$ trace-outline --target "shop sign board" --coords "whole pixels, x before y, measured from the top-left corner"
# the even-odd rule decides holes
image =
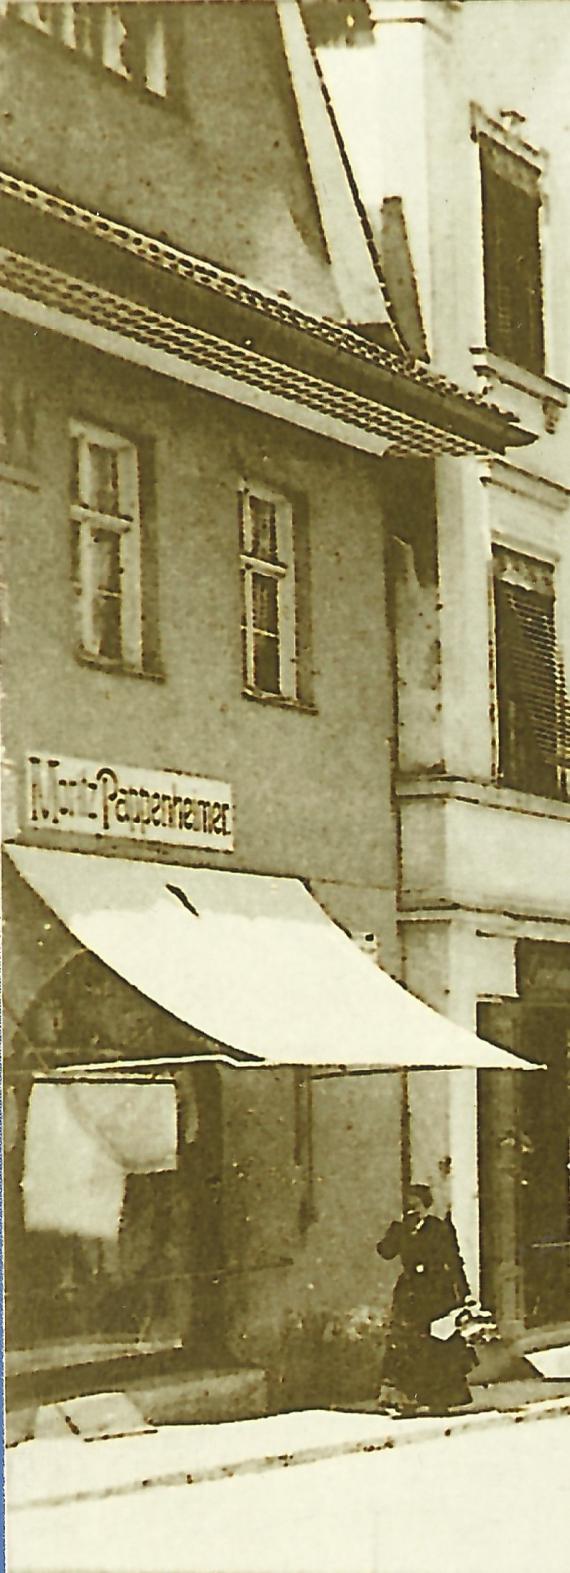
[[[182,773],[176,770],[158,770],[69,757],[58,753],[30,752],[26,760],[26,828],[33,831],[54,830],[63,835],[87,835],[110,841],[115,839],[221,851],[234,851],[234,813],[231,787],[226,782]]]

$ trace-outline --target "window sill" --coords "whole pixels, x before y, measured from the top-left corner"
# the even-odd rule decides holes
[[[400,777],[397,787],[398,797],[402,799],[431,798],[467,802],[495,809],[523,813],[541,817],[568,821],[570,817],[570,802],[561,797],[546,797],[509,786],[504,786],[497,782],[482,782],[454,777],[435,777],[417,775],[412,777]]]
[[[316,706],[294,698],[290,698],[280,695],[276,695],[245,686],[242,690],[242,697],[266,705],[313,715],[318,713]]]
[[[80,647],[76,647],[74,654],[77,663],[105,673],[157,682],[166,682],[166,675],[163,669],[159,668],[139,667],[132,666],[124,662],[93,655]]]
[[[544,417],[545,428],[549,433],[555,430],[560,413],[567,406],[569,389],[563,384],[542,373],[535,373],[495,353],[489,347],[471,347],[471,353],[475,372],[480,377],[491,383],[490,393],[495,393],[498,385],[517,390],[540,404]]]

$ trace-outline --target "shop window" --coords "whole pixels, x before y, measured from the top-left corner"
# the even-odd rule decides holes
[[[544,343],[542,297],[542,276],[539,221],[541,200],[538,168],[487,136],[482,134],[479,139],[482,197],[486,334],[488,349],[536,375],[544,373]]]
[[[295,701],[297,697],[296,631],[295,621],[295,579],[292,506],[283,496],[267,491],[253,490],[245,485],[239,493],[240,541],[242,597],[242,654],[244,691],[259,697],[272,697]]]
[[[495,544],[493,551],[496,685],[499,777],[503,785],[551,797],[565,795],[565,736],[567,732],[567,704],[561,664],[557,651],[555,617],[555,579],[552,565]]]
[[[71,572],[76,601],[79,653],[100,665],[142,670],[141,567],[138,455],[134,446],[117,435],[93,427],[73,422],[71,427],[72,447],[71,508]]]
[[[164,22],[159,8],[153,4],[116,4],[93,0],[89,3],[70,3],[66,0],[50,0],[50,3],[14,3],[5,7],[9,14],[15,14],[19,20],[138,86],[162,98],[168,94],[168,74]]]
[[[71,955],[68,947],[43,988],[14,1023],[14,1008],[9,1014],[12,1031],[4,1097],[6,1309],[6,1336],[13,1403],[21,1373],[114,1355],[166,1351],[185,1342],[193,1360],[211,1367],[224,1343],[224,1177],[222,1085],[216,1065],[182,1061],[200,1048],[187,1027],[171,1020],[168,1030],[172,1068],[144,1073],[140,1057],[155,1060],[164,1044],[164,1016],[159,1007],[110,971],[89,951]],[[74,1062],[95,1057],[101,1065],[97,1075],[73,1069]],[[33,933],[37,921],[26,905]]]

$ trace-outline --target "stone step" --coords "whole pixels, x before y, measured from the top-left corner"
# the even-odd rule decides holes
[[[145,1378],[142,1372],[136,1380],[117,1386],[117,1393],[135,1405],[148,1425],[201,1423],[256,1418],[267,1413],[267,1373],[259,1368],[241,1368],[232,1370],[203,1369]],[[28,1404],[9,1407],[6,1414],[6,1445],[11,1446],[34,1437],[38,1413],[42,1409],[42,1426],[46,1426],[46,1410],[52,1408],[62,1412],[65,1408],[66,1399],[56,1399],[52,1405]],[[94,1394],[81,1396],[98,1396],[99,1390],[94,1388]]]
[[[211,1370],[197,1371],[171,1379],[156,1379],[147,1383],[141,1381],[122,1389],[138,1407],[147,1422],[153,1425],[210,1422],[255,1418],[267,1412],[267,1373],[259,1367],[224,1371]]]

